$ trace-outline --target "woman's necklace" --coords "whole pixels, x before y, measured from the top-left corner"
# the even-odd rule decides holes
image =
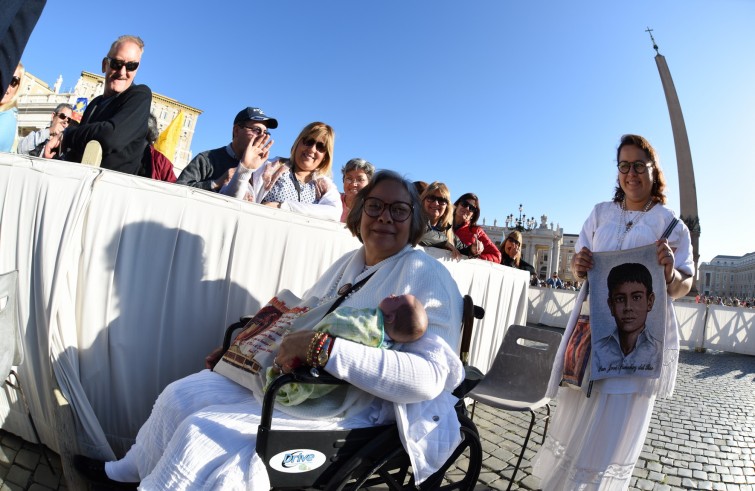
[[[634,212],[626,209],[626,199],[624,198],[621,203],[621,220],[623,227],[619,227],[617,238],[617,248],[621,249],[625,237],[630,230],[644,217],[646,213],[653,205],[652,196],[645,205],[642,210],[639,211],[639,215],[630,217],[629,214]]]

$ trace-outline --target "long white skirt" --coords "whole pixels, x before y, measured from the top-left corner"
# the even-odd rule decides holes
[[[655,395],[602,393],[593,391],[589,399],[581,390],[561,387],[557,396],[557,404],[545,443],[533,461],[533,475],[540,478],[542,490],[617,491],[628,489],[634,467],[643,447],[655,400]]]
[[[269,490],[270,484],[265,467],[255,450],[257,429],[260,421],[261,406],[250,391],[223,376],[205,370],[171,383],[159,396],[148,419],[139,431],[134,445],[120,461],[106,463],[106,472],[113,479],[132,482],[141,481],[140,490],[150,491],[165,490]],[[274,415],[274,428],[319,429],[353,428],[368,425],[358,418],[339,422],[319,420],[301,420],[276,411]]]

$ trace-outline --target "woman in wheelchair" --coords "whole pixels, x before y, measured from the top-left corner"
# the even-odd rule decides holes
[[[427,332],[416,341],[384,349],[367,346],[338,337],[329,337],[320,345],[319,334],[311,330],[288,333],[282,340],[274,362],[288,373],[318,345],[321,349],[317,362],[327,372],[350,383],[335,401],[328,396],[290,407],[277,406],[273,427],[297,429],[346,429],[367,427],[396,422],[402,443],[409,455],[416,483],[421,483],[444,463],[461,441],[459,420],[453,406],[458,400],[451,394],[464,378],[464,369],[454,349],[458,345],[462,308],[461,293],[444,265],[414,247],[421,238],[424,227],[419,200],[412,184],[393,171],[381,171],[359,192],[347,219],[347,227],[364,245],[336,261],[304,295],[330,301],[367,277],[361,288],[352,290],[340,305],[358,308],[374,308],[385,296],[411,293],[423,304],[428,319]],[[111,484],[140,482],[140,490],[217,489],[270,489],[266,467],[254,450],[260,417],[262,394],[250,390],[213,371],[205,370],[169,384],[158,398],[149,417],[137,435],[134,445],[121,460],[106,463],[77,455],[73,464],[90,479]]]

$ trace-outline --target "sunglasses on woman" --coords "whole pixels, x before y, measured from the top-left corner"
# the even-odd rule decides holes
[[[302,140],[302,144],[306,147],[310,147],[314,146],[318,152],[325,153],[326,151],[326,144],[322,142],[316,140],[312,138],[307,138],[309,139]]]
[[[430,195],[432,196],[427,196],[425,199],[426,202],[435,203],[438,205],[446,205],[448,204],[448,200],[442,197],[436,196]]]
[[[136,71],[140,63],[135,61],[128,62],[112,58],[107,58],[108,62],[109,62],[109,66],[112,70],[119,71],[125,66],[125,67],[128,72]]]
[[[14,87],[13,88],[17,87],[20,83],[20,77],[16,76],[13,76],[10,83],[10,87]]]
[[[66,115],[62,113],[56,113],[56,116],[63,122],[65,122],[71,119],[71,117]]]
[[[412,205],[408,203],[399,201],[391,203],[387,203],[378,198],[373,197],[369,197],[364,200],[363,209],[365,213],[372,218],[379,218],[387,206],[391,217],[395,222],[402,222],[406,220],[411,216],[413,209]]]
[[[467,201],[461,201],[459,205],[474,213],[478,212],[479,210],[478,208]]]

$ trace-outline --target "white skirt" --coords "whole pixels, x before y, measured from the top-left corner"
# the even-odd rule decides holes
[[[139,489],[147,491],[212,490],[222,491],[239,490],[268,490],[270,485],[265,466],[255,451],[257,430],[260,422],[261,407],[250,391],[221,375],[205,370],[171,383],[159,396],[148,419],[139,431],[134,445],[121,460],[106,463],[106,472],[113,479],[130,482],[141,481]],[[303,420],[275,411],[273,427],[311,430],[364,427],[369,425],[363,418],[358,417],[338,422],[322,420]]]
[[[541,479],[542,490],[619,491],[628,489],[634,467],[643,447],[656,396],[633,393],[624,394],[601,393],[594,390],[588,399],[580,389],[561,387],[558,392],[556,409],[544,444],[533,461],[533,475]]]

